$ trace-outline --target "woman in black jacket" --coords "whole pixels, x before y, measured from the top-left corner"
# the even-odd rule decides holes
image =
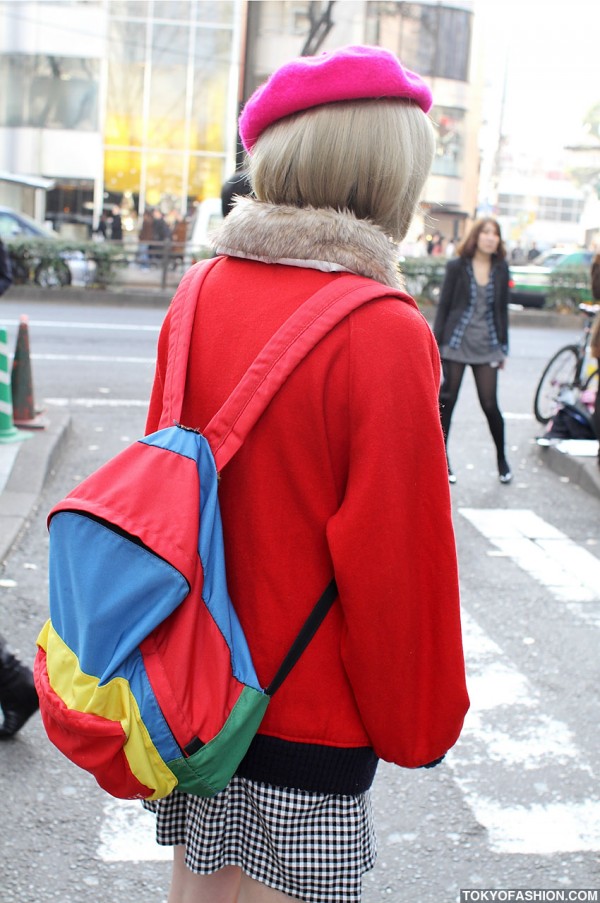
[[[440,410],[444,436],[447,443],[451,419],[466,366],[472,366],[480,405],[486,417],[496,449],[500,483],[509,483],[513,477],[506,458],[504,420],[497,401],[497,376],[508,352],[508,323],[509,273],[499,225],[494,219],[485,218],[475,222],[466,238],[457,248],[458,257],[448,262],[434,325],[434,333],[439,346],[443,370],[443,382],[440,392]],[[453,483],[457,480],[448,463],[449,481]]]

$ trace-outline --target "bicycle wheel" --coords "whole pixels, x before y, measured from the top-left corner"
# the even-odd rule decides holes
[[[551,358],[543,372],[536,390],[534,401],[534,414],[537,420],[543,424],[547,423],[555,413],[558,407],[558,397],[561,389],[573,385],[579,364],[579,352],[577,346],[571,345],[561,349]]]

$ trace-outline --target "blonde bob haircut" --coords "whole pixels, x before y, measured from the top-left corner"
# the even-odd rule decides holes
[[[415,103],[402,99],[374,99],[331,103],[297,113],[276,122],[261,133],[249,160],[250,179],[257,199],[274,204],[300,207],[333,208],[340,211],[351,211],[357,218],[371,220],[397,242],[405,237],[432,163],[435,146],[434,130],[430,120]]]

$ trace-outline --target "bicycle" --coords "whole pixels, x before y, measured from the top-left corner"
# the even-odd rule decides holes
[[[548,362],[539,381],[534,398],[534,414],[539,423],[546,424],[555,415],[560,404],[565,402],[574,403],[585,390],[598,391],[599,371],[589,351],[589,343],[593,321],[600,308],[598,304],[580,303],[578,307],[585,317],[582,333],[578,343],[568,345],[558,350]]]

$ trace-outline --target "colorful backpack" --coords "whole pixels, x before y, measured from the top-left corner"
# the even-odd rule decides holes
[[[227,785],[247,750],[271,698],[316,631],[337,596],[334,580],[325,589],[271,684],[265,690],[259,684],[248,645],[228,594],[217,488],[217,478],[290,373],[328,331],[359,305],[381,296],[404,295],[368,279],[341,274],[305,302],[274,335],[202,434],[180,425],[190,341],[197,300],[207,274],[218,259],[195,266],[183,279],[172,303],[168,370],[160,430],[132,444],[77,486],[50,513],[49,591],[50,617],[40,633],[34,671],[44,726],[51,741],[73,762],[92,773],[102,788],[117,798],[159,799],[176,789],[200,796],[213,796]]]

